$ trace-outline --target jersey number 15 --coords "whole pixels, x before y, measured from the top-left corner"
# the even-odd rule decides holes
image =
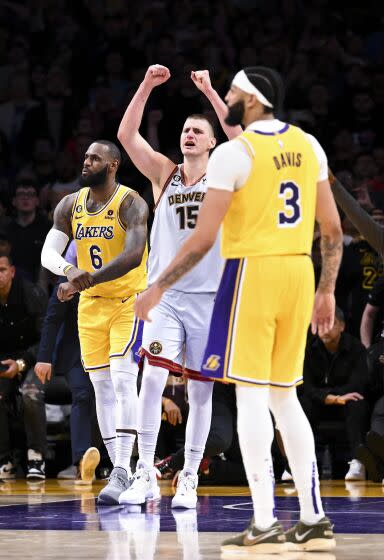
[[[199,211],[199,205],[192,205],[190,206],[181,206],[176,209],[176,213],[179,217],[179,226],[182,231],[187,228],[191,229],[195,228],[198,215]]]

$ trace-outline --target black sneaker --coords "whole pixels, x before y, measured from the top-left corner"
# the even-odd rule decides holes
[[[328,518],[324,517],[317,523],[313,525],[308,525],[300,521],[292,528],[285,533],[286,539],[286,550],[322,551],[327,551],[335,548],[336,544],[333,531],[333,526]]]
[[[162,480],[172,479],[177,470],[177,469],[174,464],[172,456],[168,456],[162,460],[155,461],[154,465],[161,475]]]
[[[360,444],[356,449],[355,455],[358,460],[363,464],[366,469],[368,479],[373,482],[377,483],[381,483],[384,477],[384,465],[380,461],[376,455],[366,445]]]
[[[230,538],[222,542],[221,549],[222,553],[234,553],[232,552],[244,553],[251,552],[257,554],[274,554],[284,552],[285,548],[285,540],[286,540],[283,529],[280,523],[277,520],[269,529],[262,531],[256,528],[254,524],[254,518],[252,518],[251,522],[246,530],[237,536]]]
[[[30,460],[32,461],[28,461],[27,468],[27,474],[26,476],[27,480],[45,480],[46,477],[45,472],[45,461],[43,460]]]

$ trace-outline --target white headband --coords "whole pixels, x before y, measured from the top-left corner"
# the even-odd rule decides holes
[[[235,76],[232,82],[232,84],[240,89],[245,92],[256,96],[257,99],[264,105],[268,107],[273,108],[273,106],[257,88],[251,83],[246,74],[244,70],[240,70]]]

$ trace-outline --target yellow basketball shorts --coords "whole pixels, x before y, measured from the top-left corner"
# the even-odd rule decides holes
[[[134,312],[135,294],[127,298],[115,298],[91,297],[81,294],[78,312],[78,325],[82,359],[84,369],[90,372],[109,367],[109,363],[111,359],[125,356],[128,352],[132,352],[136,361],[140,358],[136,354],[141,344],[142,324],[135,316]]]
[[[202,375],[218,380],[245,385],[290,388],[302,383],[303,365],[308,327],[311,319],[314,297],[314,273],[311,259],[305,255],[279,256],[253,257],[241,259],[227,259],[224,271],[216,299],[211,321],[210,332],[202,366]]]

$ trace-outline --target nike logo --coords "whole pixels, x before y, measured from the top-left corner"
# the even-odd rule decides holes
[[[295,538],[298,542],[302,542],[306,536],[310,533],[312,529],[309,529],[309,530],[300,535],[296,530],[295,534]]]
[[[83,215],[75,215],[74,218],[76,219],[80,219],[85,216]]]
[[[275,528],[269,531],[265,532],[264,532],[256,536],[253,535],[253,531],[252,530],[248,530],[246,535],[244,538],[244,545],[248,545],[250,546],[267,539],[279,533],[278,529]]]

